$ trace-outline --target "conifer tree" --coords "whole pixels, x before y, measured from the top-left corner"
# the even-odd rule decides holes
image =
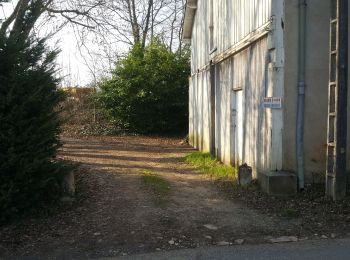
[[[0,213],[0,222],[14,218],[48,201],[59,196],[62,173],[62,166],[54,160],[59,144],[58,136],[59,132],[59,122],[56,108],[62,97],[57,88],[58,80],[55,76],[55,66],[54,61],[58,51],[48,51],[44,40],[38,40],[30,37],[26,28],[31,27],[37,11],[34,6],[23,18],[20,29],[16,33],[0,34]]]

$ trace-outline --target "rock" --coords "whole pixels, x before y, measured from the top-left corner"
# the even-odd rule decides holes
[[[331,238],[336,238],[337,235],[334,233],[332,233],[331,236]]]
[[[245,241],[245,239],[236,239],[235,241],[234,239],[234,243],[238,245],[242,245]]]
[[[161,251],[161,249],[160,248],[156,248],[156,251]]]
[[[293,242],[297,242],[298,240],[298,238],[294,236],[281,236],[283,237],[274,238],[270,239],[270,242],[274,243],[278,243]]]
[[[171,245],[174,245],[175,243],[175,241],[173,240],[171,240],[167,242]]]
[[[225,241],[221,241],[216,244],[219,246],[226,246],[230,245],[230,243]]]
[[[238,179],[239,185],[244,186],[249,185],[252,181],[252,168],[247,165],[248,164],[244,164],[240,166],[239,165],[238,174]]]
[[[325,235],[322,235],[321,238],[323,239],[327,239],[329,238]]]
[[[135,235],[135,231],[131,231],[132,236],[134,233]]]
[[[206,237],[205,235],[205,238],[211,240],[212,238],[212,237],[207,235]]]
[[[206,224],[205,226],[204,224],[204,227],[210,230],[219,230],[217,229],[219,228],[214,225],[210,224]]]
[[[97,232],[92,235],[96,236],[100,236],[102,234],[99,232]]]

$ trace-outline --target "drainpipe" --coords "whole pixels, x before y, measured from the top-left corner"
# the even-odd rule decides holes
[[[305,90],[306,86],[305,79],[305,67],[306,61],[305,57],[306,49],[306,16],[307,0],[299,0],[299,29],[298,58],[298,83],[297,87],[298,91],[297,110],[296,135],[296,154],[297,164],[298,182],[298,186],[299,190],[304,190],[304,168],[305,164],[304,159],[304,128],[305,106]]]

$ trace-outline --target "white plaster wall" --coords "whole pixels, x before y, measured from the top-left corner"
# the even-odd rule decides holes
[[[304,143],[305,141],[305,181],[308,183],[325,181],[326,161],[327,125],[328,95],[329,65],[329,37],[330,1],[308,0],[307,11],[306,65],[306,87]],[[298,0],[287,0],[285,6],[285,11],[286,15],[285,24],[285,42],[286,58],[285,87],[286,99],[284,111],[285,121],[285,129],[283,139],[285,148],[283,151],[283,167],[285,170],[296,171],[295,141],[297,101],[298,43],[296,40],[298,36]],[[348,168],[350,168],[350,140],[348,142]],[[348,122],[350,122],[350,112],[348,114]],[[350,128],[348,128],[348,135],[350,138]],[[349,107],[348,111],[350,111],[350,102]]]

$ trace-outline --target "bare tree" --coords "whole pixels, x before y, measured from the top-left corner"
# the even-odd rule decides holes
[[[0,21],[0,35],[28,38],[29,34],[44,36],[53,36],[65,28],[74,34],[76,41],[76,46],[81,55],[83,61],[90,72],[93,82],[97,83],[99,78],[106,77],[113,67],[116,60],[127,52],[130,46],[138,44],[144,47],[151,42],[153,38],[161,39],[173,51],[181,50],[181,27],[184,10],[184,0],[59,0],[0,0],[0,2],[8,5],[13,4],[13,11],[4,19]],[[36,11],[33,21],[25,28],[20,28],[26,13]]]
[[[19,38],[17,37],[27,38],[32,31],[39,20],[45,14],[47,19],[51,20],[59,16],[65,19],[62,22],[63,25],[69,22],[74,23],[89,28],[93,28],[98,25],[98,20],[95,19],[93,11],[98,7],[103,5],[103,0],[91,0],[83,1],[73,0],[1,0],[1,3],[12,3],[14,8],[8,17],[4,17],[0,25],[0,36],[2,37],[6,36]],[[30,21],[28,21],[28,13],[30,13]],[[23,23],[25,19],[27,23]]]

